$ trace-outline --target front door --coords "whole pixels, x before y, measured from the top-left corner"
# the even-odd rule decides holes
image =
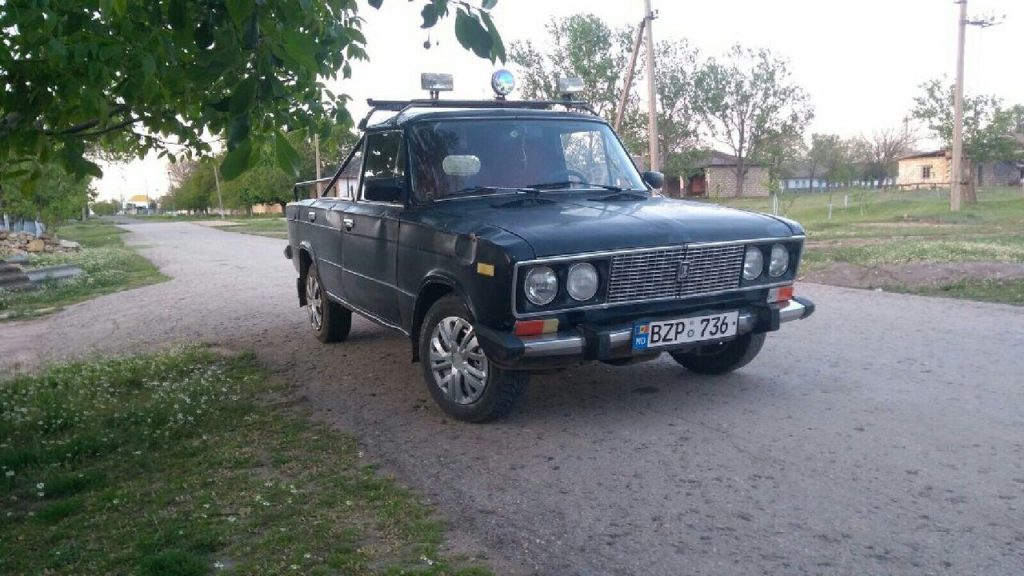
[[[363,167],[356,201],[346,205],[342,217],[344,239],[342,243],[344,269],[342,291],[346,301],[360,311],[392,325],[400,325],[396,268],[399,218],[404,208],[405,192],[405,157],[402,133],[397,131],[370,134],[366,136]]]

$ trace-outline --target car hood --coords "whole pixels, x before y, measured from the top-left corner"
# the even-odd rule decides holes
[[[670,199],[656,196],[645,200],[601,201],[587,200],[600,195],[592,193],[586,196],[575,194],[547,194],[537,199],[523,196],[511,199],[507,196],[452,200],[433,206],[449,216],[503,229],[529,242],[537,258],[542,257],[598,251],[685,244],[695,242],[711,242],[780,237],[788,237],[802,232],[797,225],[768,215],[729,208],[708,203]]]

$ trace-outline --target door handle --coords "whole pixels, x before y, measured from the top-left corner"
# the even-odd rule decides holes
[[[308,219],[310,222],[314,222],[316,219],[316,212],[314,211],[309,211],[307,215]]]
[[[343,224],[346,230],[349,231],[354,227],[354,220],[350,218],[344,218],[343,220]]]

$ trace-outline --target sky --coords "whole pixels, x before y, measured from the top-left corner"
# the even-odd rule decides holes
[[[793,80],[806,90],[816,111],[808,131],[855,136],[900,124],[909,112],[921,83],[933,78],[954,77],[958,6],[949,0],[860,0],[852,3],[829,0],[714,0],[651,0],[658,16],[653,25],[654,40],[685,39],[705,56],[723,55],[733,44],[765,48],[788,60]],[[429,34],[433,47],[424,49],[427,31],[419,29],[422,1],[387,0],[379,11],[360,1],[370,61],[353,63],[353,79],[327,83],[337,92],[353,96],[350,110],[357,119],[366,114],[368,97],[401,99],[425,97],[419,86],[420,72],[445,72],[455,74],[455,90],[447,97],[490,98],[489,77],[498,67],[461,48],[454,36],[453,19],[442,21]],[[985,15],[1005,16],[1001,24],[987,28],[968,27],[965,56],[966,92],[994,94],[1008,103],[1024,103],[1024,0],[969,0],[969,18]],[[591,12],[615,27],[637,25],[643,16],[643,0],[500,0],[492,14],[507,47],[515,40],[531,40],[542,47],[547,41],[544,24],[553,18]],[[128,165],[104,166],[105,177],[96,185],[103,200],[144,193],[156,198],[167,191],[166,164],[152,157]]]

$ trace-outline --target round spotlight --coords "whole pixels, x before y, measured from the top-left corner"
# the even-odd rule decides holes
[[[512,73],[505,69],[501,69],[493,73],[491,80],[491,87],[499,98],[503,98],[512,92],[515,87],[515,79]]]

